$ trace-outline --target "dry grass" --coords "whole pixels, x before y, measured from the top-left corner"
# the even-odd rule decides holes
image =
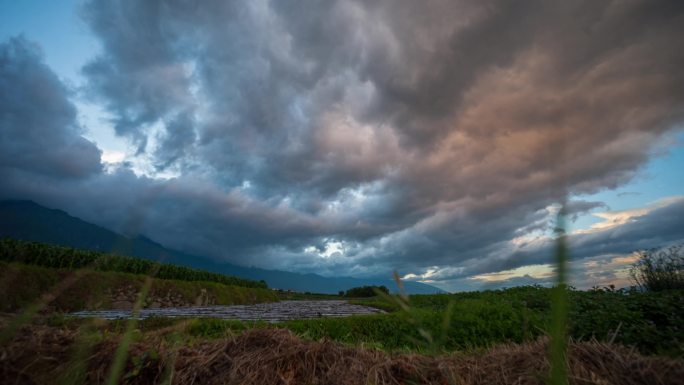
[[[542,340],[529,344],[500,346],[480,354],[458,354],[436,357],[401,354],[389,354],[375,350],[349,347],[330,341],[307,341],[283,329],[249,330],[237,337],[211,342],[203,342],[179,348],[159,336],[148,336],[145,341],[132,344],[124,372],[123,382],[133,384],[370,384],[544,384],[548,374],[547,343]],[[82,373],[73,373],[73,353],[80,337],[77,331],[34,325],[22,328],[0,351],[0,376],[3,384],[52,384],[59,378],[72,382],[92,384],[105,382],[119,341],[114,337],[91,346],[82,364]],[[662,358],[644,357],[633,351],[622,347],[595,342],[569,343],[568,371],[571,384],[680,384],[684,374],[684,361]]]

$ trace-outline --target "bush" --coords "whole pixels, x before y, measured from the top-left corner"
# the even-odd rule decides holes
[[[663,249],[654,249],[637,251],[638,259],[632,266],[630,270],[630,275],[632,279],[641,289],[649,291],[657,291],[675,289],[684,289],[684,245],[678,245]]]
[[[345,296],[346,297],[360,298],[361,297],[372,297],[378,295],[379,291],[385,294],[389,294],[388,288],[384,286],[365,286],[352,288],[346,291]]]

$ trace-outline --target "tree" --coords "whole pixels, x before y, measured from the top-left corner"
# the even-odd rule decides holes
[[[651,291],[657,291],[673,289],[684,289],[684,244],[661,249],[640,250],[636,252],[638,259],[630,268],[630,275],[632,279],[641,289]]]

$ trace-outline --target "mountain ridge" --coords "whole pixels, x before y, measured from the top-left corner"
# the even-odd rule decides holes
[[[8,237],[25,240],[36,241],[66,246],[160,261],[249,279],[266,281],[269,287],[287,290],[335,294],[340,291],[347,290],[353,287],[372,285],[385,285],[397,292],[396,284],[391,280],[355,278],[349,277],[326,277],[312,273],[300,273],[241,266],[166,248],[161,244],[143,235],[128,237],[100,226],[87,222],[60,209],[48,208],[30,200],[0,200],[0,237]],[[403,286],[408,294],[431,294],[444,291],[423,283],[406,281]]]

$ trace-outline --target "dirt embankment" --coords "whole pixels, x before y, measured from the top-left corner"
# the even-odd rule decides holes
[[[519,345],[501,346],[480,354],[457,354],[435,357],[406,354],[390,354],[375,350],[349,347],[330,341],[307,341],[281,329],[248,330],[239,336],[218,341],[198,343],[191,346],[175,346],[166,339],[145,339],[146,343],[136,343],[131,346],[121,379],[123,383],[142,384],[172,383],[179,384],[458,384],[544,384],[548,367],[546,356],[547,344],[543,341]],[[51,384],[61,377],[90,384],[105,383],[119,340],[115,339],[100,341],[86,349],[82,349],[82,336],[68,330],[43,326],[33,326],[25,328],[0,350],[0,377],[7,383]],[[662,358],[644,357],[626,348],[593,342],[570,343],[568,361],[571,384],[654,384],[680,384],[684,374],[684,361]]]

